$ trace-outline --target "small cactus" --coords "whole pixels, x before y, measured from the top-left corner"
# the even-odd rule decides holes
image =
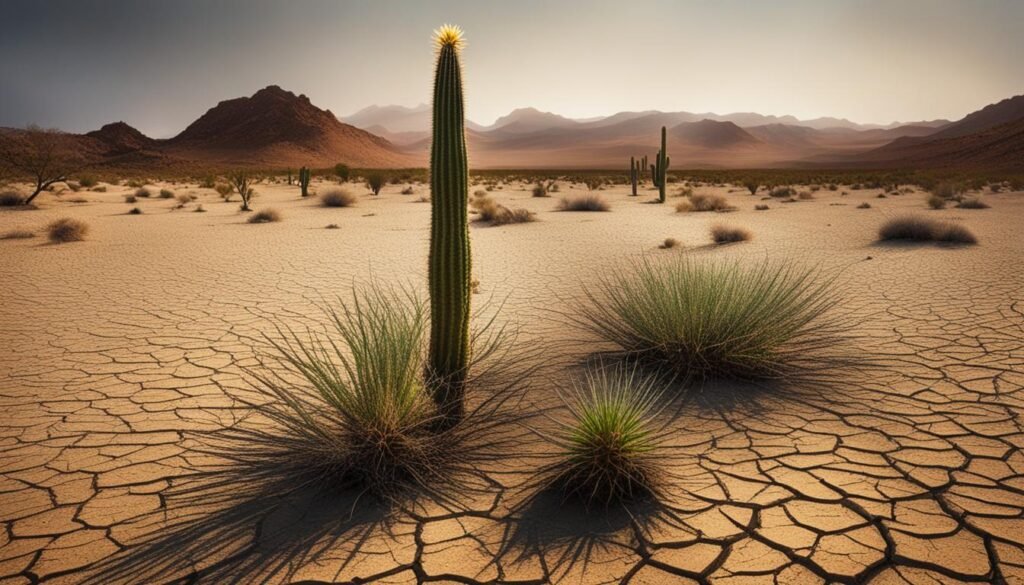
[[[443,417],[449,424],[458,421],[464,414],[464,387],[470,361],[470,338],[471,256],[468,223],[468,167],[464,125],[464,105],[459,54],[462,44],[462,31],[458,27],[446,25],[434,33],[437,50],[433,102],[433,130],[431,153],[431,229],[428,274],[431,311],[431,327],[428,372],[434,398]]]
[[[630,168],[630,179],[632,191],[631,196],[637,196],[637,192],[639,176],[642,168],[635,159],[635,157],[631,157]]]
[[[655,163],[650,165],[652,177],[652,183],[659,189],[659,203],[664,203],[666,199],[666,182],[667,170],[670,164],[670,157],[667,156],[667,130],[664,125],[661,130],[661,149],[658,151]]]
[[[308,197],[308,187],[310,182],[311,176],[311,171],[306,167],[304,166],[299,169],[299,181],[301,192],[301,197]]]

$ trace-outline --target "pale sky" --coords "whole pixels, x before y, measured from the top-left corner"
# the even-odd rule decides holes
[[[32,123],[81,132],[121,119],[153,137],[171,137],[219,101],[250,94],[271,83],[309,96],[313,103],[343,117],[371,104],[415,105],[429,100],[433,57],[430,31],[446,21],[462,25],[469,43],[463,53],[468,117],[485,125],[515,108],[530,106],[572,117],[593,117],[630,109],[727,113],[743,111],[808,118],[831,115],[869,124],[960,117],[987,104],[1024,92],[1024,0],[633,0],[629,1],[481,0],[407,1],[363,0],[0,0],[0,127]]]

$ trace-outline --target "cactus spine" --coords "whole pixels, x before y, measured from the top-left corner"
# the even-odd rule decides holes
[[[311,174],[309,168],[302,166],[299,171],[299,181],[301,192],[301,197],[308,197],[308,187],[310,182]]]
[[[429,289],[431,308],[431,325],[428,370],[428,379],[432,387],[434,399],[444,419],[450,423],[462,417],[464,409],[464,386],[470,359],[470,331],[471,257],[468,224],[468,167],[464,127],[464,109],[459,54],[462,43],[462,31],[458,27],[446,25],[434,33],[437,50],[433,102],[433,132],[431,154],[431,208],[432,217],[429,258]]]
[[[661,149],[658,151],[655,163],[651,165],[652,181],[659,191],[659,202],[664,203],[666,199],[666,179],[667,169],[670,163],[670,157],[667,156],[667,131],[664,125],[661,130]]]
[[[635,157],[631,157],[630,168],[630,178],[632,190],[632,196],[637,196],[637,191],[639,176],[642,168],[635,159]]]

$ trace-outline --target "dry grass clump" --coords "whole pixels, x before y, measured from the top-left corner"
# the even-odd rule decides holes
[[[230,451],[229,466],[257,469],[289,486],[322,485],[334,490],[354,489],[388,501],[410,492],[443,500],[447,505],[462,506],[456,492],[491,486],[482,479],[486,463],[508,457],[509,421],[520,416],[497,387],[484,387],[483,399],[471,401],[463,418],[447,423],[431,397],[431,381],[425,377],[429,312],[426,305],[410,289],[375,286],[356,287],[349,302],[339,301],[340,309],[325,307],[327,326],[294,330],[278,324],[275,335],[265,337],[268,351],[260,357],[261,369],[248,371],[258,397],[239,397],[259,418],[271,424],[238,424],[225,427],[211,437],[207,448],[218,453]],[[502,349],[503,333],[485,328],[474,333],[473,369],[488,372],[488,363],[508,363]],[[481,374],[474,372],[466,386],[474,391],[483,384]],[[507,377],[502,384],[515,385]]]
[[[340,225],[336,224],[331,223],[333,224],[329,224],[324,228],[326,229],[330,229],[332,230],[336,229],[340,229]]]
[[[889,219],[879,230],[879,239],[884,241],[901,240],[928,242],[938,242],[968,244],[976,244],[978,240],[966,227],[952,222],[936,220],[914,215],[908,215]]]
[[[134,193],[135,198],[149,198],[153,195],[149,190],[143,187],[139,187]]]
[[[162,199],[171,199],[175,197],[174,191],[167,189],[161,189],[158,196]]]
[[[790,187],[776,187],[770,190],[769,195],[774,198],[789,198],[795,195],[795,190]]]
[[[866,202],[863,202],[856,207],[858,209],[869,209],[872,207],[870,203]]]
[[[25,230],[11,230],[0,235],[0,240],[27,239],[35,237],[35,233],[31,231]]]
[[[757,204],[754,209],[758,211],[770,210],[769,209],[771,208],[767,205],[765,204]]]
[[[700,212],[709,212],[707,211],[722,212],[733,211],[737,208],[729,205],[725,197],[718,195],[713,195],[698,193],[690,196],[689,201],[692,205],[693,211]]]
[[[937,210],[944,209],[947,204],[947,199],[935,194],[933,194],[928,197],[926,201],[928,206],[933,209]]]
[[[280,222],[282,219],[282,215],[277,210],[271,209],[264,209],[253,214],[247,221],[252,224],[257,224],[275,222]]]
[[[680,243],[677,239],[673,238],[666,238],[659,247],[662,249],[671,249],[676,247],[680,245]]]
[[[415,193],[415,192],[414,188],[410,185],[401,190],[401,194],[404,195],[411,195]]]
[[[963,199],[957,203],[956,207],[964,209],[986,209],[992,207],[978,197],[969,197]]]
[[[21,205],[24,199],[22,195],[15,191],[5,191],[0,193],[0,206],[5,207],[11,207]]]
[[[133,215],[139,215],[143,213],[143,211],[138,207],[133,207],[132,209],[128,211],[128,214]]]
[[[568,418],[559,421],[551,440],[559,450],[559,459],[541,473],[553,477],[549,484],[567,495],[581,499],[588,506],[592,504],[606,505],[628,501],[657,491],[660,458],[658,452],[665,434],[658,424],[660,390],[654,379],[644,377],[635,370],[620,366],[613,369],[588,370],[574,380],[570,391],[558,392],[568,411]]]
[[[594,194],[576,196],[562,198],[558,206],[558,210],[562,211],[585,212],[605,212],[610,211],[610,206],[601,196]]]
[[[470,202],[471,206],[478,215],[478,220],[491,223],[493,225],[501,225],[532,222],[536,220],[535,214],[525,209],[519,208],[511,209],[499,204],[489,197],[485,195],[476,197]]]
[[[683,377],[772,378],[785,376],[811,361],[812,350],[828,347],[836,340],[822,334],[832,325],[824,314],[836,301],[831,279],[821,279],[817,271],[785,263],[760,262],[749,266],[733,262],[698,261],[684,256],[674,256],[668,262],[638,261],[605,277],[596,290],[586,290],[587,300],[577,321],[588,330],[616,347],[622,357],[637,360],[670,374]]]
[[[223,183],[217,183],[214,187],[214,189],[225,201],[229,201],[230,198],[233,193],[234,189],[231,185]]]
[[[745,228],[735,226],[731,226],[723,224],[716,224],[710,228],[712,240],[717,244],[723,244],[750,240],[753,236],[751,232]]]
[[[125,194],[124,199],[125,203],[135,203],[137,202],[137,198],[135,194]]]
[[[61,218],[50,223],[46,228],[49,240],[53,243],[64,243],[84,240],[89,230],[89,226],[83,221],[71,218]]]
[[[811,191],[802,191],[798,193],[798,198],[801,200],[811,200],[815,198],[813,190]]]
[[[354,205],[356,201],[356,197],[346,190],[342,189],[333,189],[320,195],[320,202],[323,207],[348,207]]]

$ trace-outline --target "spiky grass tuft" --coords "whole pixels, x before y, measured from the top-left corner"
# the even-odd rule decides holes
[[[816,269],[798,267],[792,264],[767,262],[753,267],[730,262],[697,261],[684,256],[660,263],[645,259],[610,273],[594,290],[584,290],[588,300],[576,322],[616,348],[613,352],[679,377],[700,380],[707,378],[767,379],[786,377],[816,365],[814,352],[835,344],[835,322],[826,314],[837,302],[831,279],[822,277]]]
[[[654,380],[620,364],[616,367],[593,369],[574,379],[570,391],[559,393],[568,411],[567,418],[557,421],[557,430],[550,439],[559,450],[559,460],[549,466],[550,485],[570,496],[579,497],[586,505],[619,503],[655,493],[658,485],[657,449],[662,442],[662,434],[656,422],[659,412],[660,387]]]

